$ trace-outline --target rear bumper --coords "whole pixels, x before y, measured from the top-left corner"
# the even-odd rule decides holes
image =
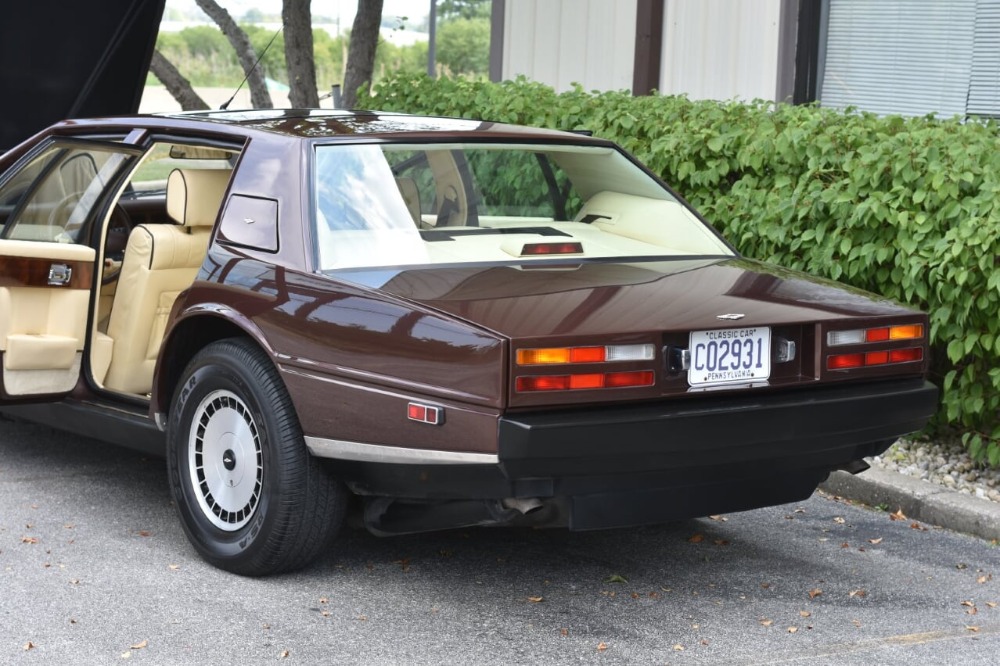
[[[583,410],[568,410],[505,416],[499,420],[497,462],[470,465],[394,464],[355,461],[335,461],[340,473],[361,494],[432,500],[460,499],[559,498],[568,508],[568,526],[583,529],[656,522],[795,501],[807,497],[831,470],[885,450],[897,437],[921,429],[936,410],[937,388],[921,379],[729,397],[706,397],[649,405]]]

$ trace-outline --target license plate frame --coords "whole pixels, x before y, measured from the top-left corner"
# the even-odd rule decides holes
[[[690,364],[688,370],[688,382],[691,387],[717,386],[731,384],[751,384],[766,383],[771,374],[771,327],[756,326],[738,328],[691,331],[689,335]]]

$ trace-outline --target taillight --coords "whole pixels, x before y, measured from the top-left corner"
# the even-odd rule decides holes
[[[924,328],[922,324],[902,325],[838,331],[828,331],[827,336],[827,344],[832,347],[837,346],[914,339],[922,339],[924,334]]]
[[[924,324],[908,324],[827,332],[827,346],[832,347],[851,345],[872,345],[882,348],[868,349],[846,353],[835,353],[827,356],[826,366],[827,370],[844,370],[856,368],[881,366],[905,363],[919,362],[924,359],[924,347],[910,347],[891,349],[883,348],[897,342],[909,340],[922,340],[924,336]]]
[[[537,365],[579,363],[595,363],[625,361],[652,361],[655,356],[655,347],[651,344],[638,344],[636,345],[618,345],[550,348],[518,349],[516,355],[516,361],[518,365]]]
[[[543,366],[550,366],[552,374],[520,375],[514,378],[514,388],[518,392],[556,391],[647,387],[655,385],[655,372],[652,368],[646,369],[616,371],[609,369],[615,363],[654,361],[656,356],[655,344],[628,344],[624,345],[593,345],[566,347],[527,348],[515,350],[515,363],[519,368]],[[575,366],[587,364],[585,371],[576,371]],[[551,366],[565,366],[558,369]]]
[[[515,384],[517,391],[523,392],[559,390],[579,390],[609,388],[620,388],[652,386],[654,382],[654,373],[650,371],[628,371],[624,372],[596,373],[586,373],[562,375],[546,375],[524,376],[517,377]]]

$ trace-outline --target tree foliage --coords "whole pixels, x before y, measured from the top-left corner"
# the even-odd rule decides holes
[[[482,19],[489,19],[491,14],[491,0],[440,0],[438,3],[437,13],[442,23],[457,19],[469,20]]]
[[[234,88],[242,81],[244,73],[230,44],[217,28],[210,26],[192,26],[177,32],[160,32],[156,47],[193,86]],[[483,21],[456,19],[442,26],[438,36],[438,63],[446,74],[480,77],[488,73],[488,57],[489,23]],[[318,89],[328,89],[332,84],[343,82],[350,35],[333,37],[326,30],[314,28],[312,32],[315,75]],[[372,76],[374,80],[402,72],[418,73],[426,70],[428,44],[424,42],[403,46],[379,39]],[[261,58],[258,68],[264,77],[289,85],[285,54],[285,34],[279,33],[270,48],[265,49],[275,35],[273,31],[257,25],[241,23],[240,27],[246,34],[254,50]]]
[[[749,103],[700,101],[664,96],[632,97],[627,91],[591,94],[578,87],[561,95],[544,85],[521,80],[501,84],[401,75],[379,82],[366,103],[372,108],[475,118],[563,129],[588,129],[625,147],[686,197],[746,255],[835,279],[929,311],[931,324],[932,378],[942,389],[942,404],[932,427],[957,427],[973,455],[1000,466],[1000,153],[995,122],[963,122],[958,119],[880,117],[865,113],[759,102]]]
[[[490,20],[477,18],[453,20],[443,24],[438,31],[437,62],[452,75],[475,75],[489,72]]]

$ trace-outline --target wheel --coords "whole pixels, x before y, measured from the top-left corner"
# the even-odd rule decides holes
[[[213,565],[240,575],[260,576],[304,567],[332,542],[342,524],[350,493],[307,452],[293,405],[271,361],[261,349],[244,339],[229,339],[213,343],[199,352],[189,363],[173,397],[167,431],[167,457],[170,488],[186,534],[198,553]]]

